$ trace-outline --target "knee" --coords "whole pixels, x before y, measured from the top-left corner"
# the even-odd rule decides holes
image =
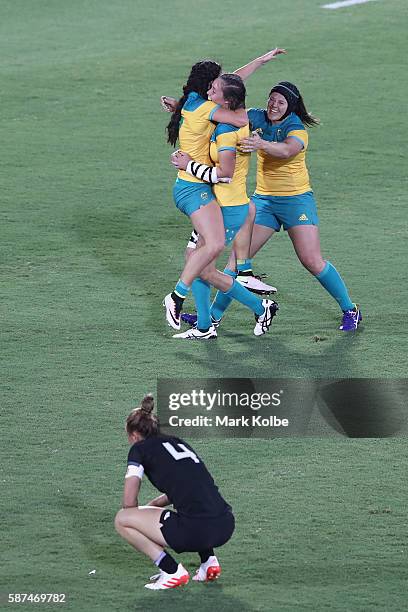
[[[224,237],[215,239],[209,244],[208,245],[208,250],[210,255],[212,259],[215,259],[223,252],[225,244],[225,239]]]
[[[314,275],[318,275],[323,269],[325,265],[325,263],[321,257],[317,257],[312,254],[305,254],[298,258],[302,264],[310,273]]]
[[[122,509],[117,512],[117,513],[114,520],[114,525],[115,529],[119,534],[124,526],[123,521],[123,513],[124,513],[123,509]]]

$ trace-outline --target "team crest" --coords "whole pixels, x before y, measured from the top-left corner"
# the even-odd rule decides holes
[[[207,200],[208,198],[208,193],[204,192],[201,192],[201,199],[203,200]]]
[[[308,216],[307,218],[306,214],[302,213],[304,214],[300,215],[298,220],[301,221],[308,221]]]

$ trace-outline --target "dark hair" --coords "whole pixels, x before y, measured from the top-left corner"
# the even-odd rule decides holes
[[[183,95],[178,101],[176,109],[171,118],[166,128],[168,136],[167,141],[173,146],[175,146],[178,138],[181,116],[181,111],[188,96],[191,92],[197,92],[202,98],[207,99],[207,92],[210,87],[212,82],[221,74],[221,66],[217,62],[210,60],[203,60],[193,65],[189,76],[186,85],[183,86]]]
[[[233,111],[241,108],[245,108],[246,89],[242,78],[235,74],[229,73],[221,74],[223,96],[225,101],[229,103],[229,109]]]
[[[284,96],[288,104],[287,110],[281,119],[282,120],[286,118],[292,112],[299,116],[303,123],[311,127],[320,123],[320,120],[308,112],[306,108],[302,97],[297,87],[293,83],[285,81],[281,81],[270,90],[269,98],[273,92],[277,92]]]
[[[126,420],[126,430],[127,434],[131,434],[136,431],[145,438],[152,436],[157,436],[160,432],[158,418],[152,414],[154,406],[154,399],[152,395],[148,394],[143,399],[140,406],[132,410]]]

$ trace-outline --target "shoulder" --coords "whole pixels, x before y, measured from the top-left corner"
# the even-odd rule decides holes
[[[233,132],[237,132],[240,128],[237,127],[229,124],[219,123],[216,127],[215,132],[215,136],[217,136],[228,133]]]
[[[214,142],[216,142],[218,151],[225,150],[235,150],[237,142],[242,138],[242,129],[228,124],[218,124],[215,129],[211,139]]]
[[[183,110],[185,110],[191,112],[196,110],[202,106],[204,104],[209,102],[209,101],[203,98],[196,92],[190,92],[183,106]]]
[[[284,121],[281,125],[281,127],[285,129],[287,133],[288,132],[292,130],[306,130],[305,126],[301,120],[295,113],[291,113]]]
[[[128,453],[128,462],[134,462],[139,463],[142,459],[144,451],[144,443],[145,441],[143,440],[132,445]]]
[[[269,123],[266,113],[265,109],[255,108],[251,108],[247,110],[248,117],[252,128],[258,128],[263,127]]]

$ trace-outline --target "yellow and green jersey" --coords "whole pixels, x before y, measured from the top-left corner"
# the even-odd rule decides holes
[[[212,102],[204,99],[197,92],[190,92],[181,112],[182,118],[179,133],[179,148],[184,152],[189,154],[193,160],[207,165],[211,165],[209,153],[209,142],[215,128],[215,123],[212,122],[213,115],[220,106]],[[194,177],[182,170],[178,171],[178,177],[189,182],[202,183],[203,181]]]
[[[311,191],[310,179],[305,161],[305,154],[308,144],[308,134],[301,120],[296,114],[292,113],[279,124],[275,125],[270,122],[264,109],[248,109],[248,115],[252,131],[260,128],[262,139],[271,142],[283,142],[287,137],[292,137],[299,141],[303,146],[302,150],[294,156],[288,159],[277,158],[259,150],[257,154],[257,166],[256,193],[263,195],[284,196],[292,196]]]
[[[246,188],[246,181],[249,169],[250,161],[250,155],[245,153],[241,153],[237,148],[238,143],[244,138],[249,137],[249,125],[240,128],[227,124],[220,124],[216,127],[214,132],[211,137],[210,148],[210,155],[212,162],[218,165],[220,152],[228,150],[236,152],[236,161],[235,168],[231,183],[218,183],[213,186],[213,191],[220,206],[237,206],[249,203]]]

